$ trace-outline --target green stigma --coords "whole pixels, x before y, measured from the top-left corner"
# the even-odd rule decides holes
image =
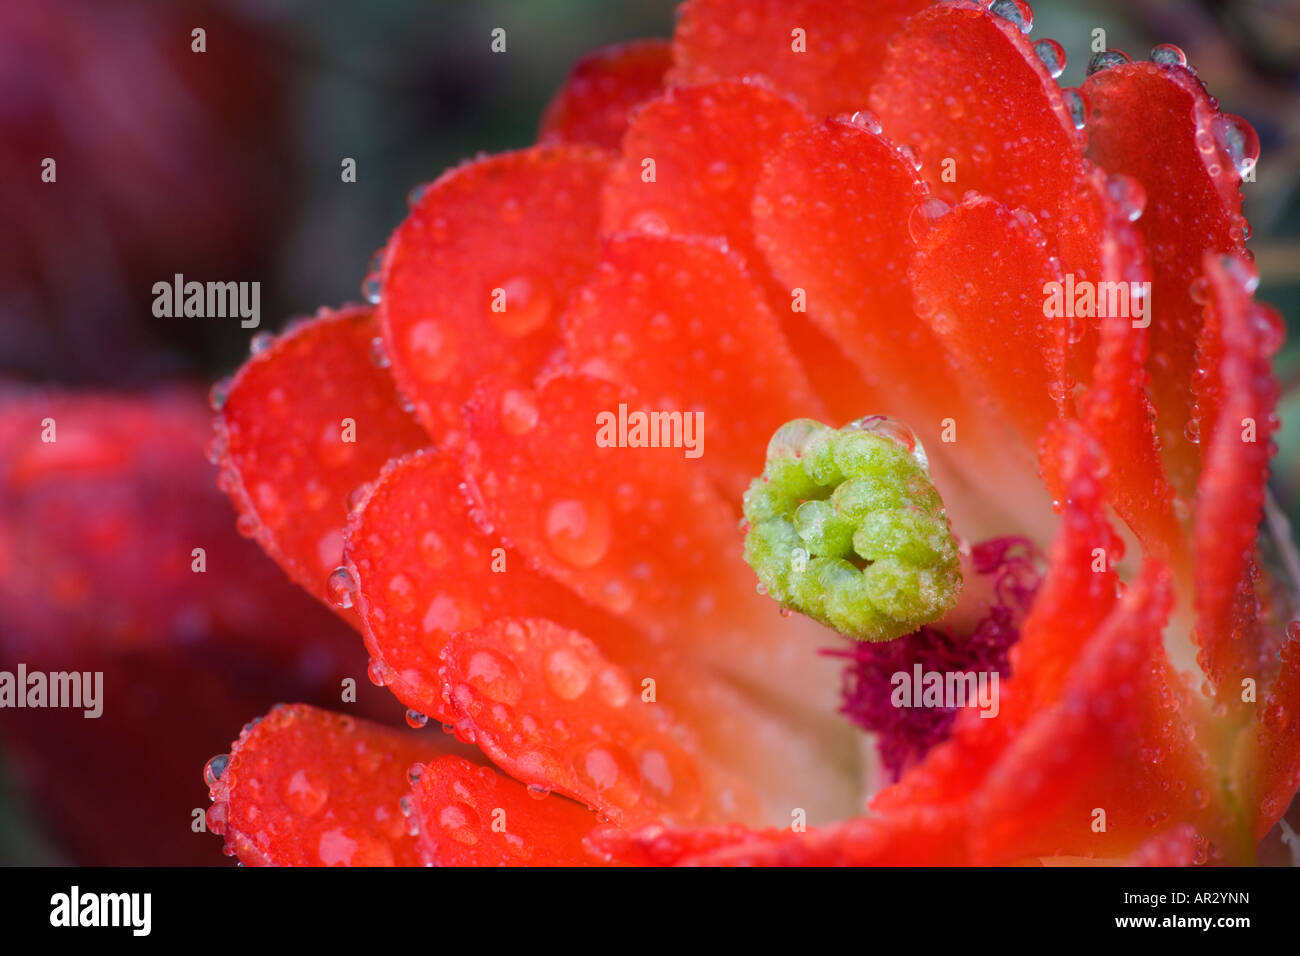
[[[747,530],[743,555],[760,580],[760,588],[779,602],[858,640],[883,641],[897,639],[953,609],[962,584],[957,548],[940,497],[931,480],[923,448],[904,424],[882,416],[871,416],[837,430],[810,419],[798,419],[781,426],[770,441],[763,475],[752,482],[743,499]]]

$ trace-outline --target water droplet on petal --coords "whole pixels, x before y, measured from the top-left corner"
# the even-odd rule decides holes
[[[408,207],[412,208],[416,207],[420,203],[432,184],[430,183],[424,183],[416,186],[409,190],[407,197],[407,201]]]
[[[1029,33],[1033,26],[1033,13],[1031,7],[1023,0],[993,0],[989,8],[991,13],[1014,24],[1024,33]]]
[[[859,128],[874,134],[880,134],[883,128],[880,120],[874,113],[868,110],[860,110],[851,114],[848,118],[849,123]]]
[[[228,399],[232,383],[229,377],[217,380],[211,387],[208,395],[209,405],[213,412],[221,412]]]
[[[921,159],[913,148],[904,144],[897,147],[898,151],[904,158],[916,171],[920,171],[923,164]]]
[[[368,677],[372,684],[377,687],[384,687],[386,682],[385,675],[385,667],[382,662],[377,659],[371,659],[368,665],[367,672]]]
[[[1087,68],[1087,75],[1091,76],[1098,72],[1131,62],[1131,58],[1123,51],[1118,49],[1108,49],[1094,54],[1090,59]]]
[[[586,502],[570,499],[553,502],[546,513],[545,534],[548,545],[557,558],[577,568],[589,568],[598,563],[608,551],[613,538],[613,530],[608,508],[599,501]]]
[[[544,662],[544,674],[547,684],[555,695],[563,700],[574,700],[581,696],[586,690],[592,678],[591,668],[578,652],[570,648],[561,647],[551,650],[546,656]]]
[[[952,209],[946,202],[935,197],[931,197],[923,200],[915,206],[910,214],[908,224],[909,233],[914,242],[919,244],[932,233],[939,220]]]
[[[361,292],[364,299],[371,304],[378,304],[382,298],[382,280],[378,274],[370,274],[364,280],[361,287]]]
[[[1150,51],[1149,60],[1161,65],[1187,67],[1187,59],[1183,49],[1173,44],[1164,43],[1156,46]]]
[[[406,721],[409,726],[414,729],[419,729],[424,727],[428,721],[428,716],[413,709],[408,709],[405,716]]]
[[[1059,78],[1063,73],[1067,64],[1067,56],[1062,46],[1056,41],[1049,38],[1034,42],[1034,51],[1053,79]]]
[[[1261,148],[1258,136],[1252,125],[1241,116],[1225,113],[1215,121],[1215,127],[1217,138],[1231,159],[1239,177],[1245,177],[1255,166],[1258,160]]]
[[[545,800],[551,793],[551,789],[541,784],[533,783],[526,787],[527,792],[530,797],[536,800]]]
[[[522,337],[542,327],[551,317],[553,310],[553,297],[548,283],[523,275],[515,275],[501,282],[498,287],[503,293],[503,309],[489,308],[489,318],[493,325],[504,334],[511,337]]]
[[[217,783],[221,778],[225,771],[230,759],[228,754],[220,754],[211,758],[204,767],[204,778],[209,788],[215,787]]]
[[[1115,174],[1107,177],[1106,186],[1108,194],[1128,220],[1132,222],[1140,218],[1144,211],[1147,199],[1145,189],[1137,179],[1125,174]]]
[[[338,566],[330,573],[326,581],[326,595],[331,604],[338,608],[345,609],[353,607],[354,599],[358,589],[357,583],[346,566]]]
[[[900,420],[884,415],[873,415],[861,418],[849,424],[845,428],[866,432],[890,439],[914,457],[922,467],[928,468],[928,459],[922,444],[909,426]]]
[[[268,331],[262,331],[255,334],[250,338],[249,345],[249,350],[250,356],[256,355],[265,350],[275,343],[275,334]]]
[[[499,401],[499,412],[503,429],[511,435],[518,436],[526,434],[536,426],[538,419],[538,409],[533,391],[524,389],[510,389],[503,392]]]
[[[410,352],[408,365],[419,378],[432,382],[443,380],[455,367],[456,354],[451,333],[441,322],[433,319],[426,319],[413,324],[407,336],[407,345]]]
[[[391,359],[381,336],[376,336],[371,340],[370,347],[370,357],[373,364],[377,367],[385,370],[391,366]]]
[[[1204,276],[1199,276],[1190,283],[1188,292],[1189,296],[1195,304],[1204,305],[1208,303],[1211,297],[1209,280]]]
[[[1061,91],[1062,98],[1069,113],[1074,126],[1078,130],[1085,128],[1090,111],[1090,104],[1083,92],[1075,88],[1066,88]]]

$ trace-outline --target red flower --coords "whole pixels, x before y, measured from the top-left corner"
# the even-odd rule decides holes
[[[539,146],[464,164],[422,191],[367,283],[376,307],[319,314],[258,353],[217,396],[223,479],[245,525],[290,575],[360,629],[372,658],[371,676],[398,697],[417,726],[431,716],[499,769],[444,755],[407,735],[300,706],[275,710],[209,766],[211,824],[246,863],[1008,863],[1046,857],[1247,863],[1300,784],[1300,662],[1287,599],[1256,546],[1275,420],[1269,358],[1280,340],[1278,317],[1255,302],[1238,186],[1256,151],[1248,125],[1225,115],[1169,48],[1142,64],[1108,53],[1079,92],[1058,89],[1059,46],[1029,41],[1026,5],[809,0],[690,0],[671,45],[623,46],[583,61],[548,112]],[[743,492],[762,471],[769,436],[790,419],[849,420],[877,412],[905,421],[929,452],[908,457],[906,496],[942,495],[929,519],[957,534],[967,583],[954,611],[905,620],[912,635],[853,651],[842,700],[832,636],[759,594],[741,553],[780,584],[792,572],[751,521],[737,534]],[[996,716],[967,708],[936,721],[881,711],[882,675],[920,663],[1003,676]],[[593,439],[601,415],[623,408],[703,414],[708,440],[698,459],[677,448],[608,448]],[[784,480],[812,480],[817,456],[783,429],[745,507]],[[1127,310],[1070,318],[1044,302],[1061,290],[1137,288]],[[920,547],[907,508],[897,524],[855,530],[855,550]],[[892,595],[904,604],[935,580],[909,564]],[[894,783],[882,778],[857,724],[874,731]],[[838,583],[800,608],[827,620]],[[905,429],[875,420],[862,427],[914,447]]]

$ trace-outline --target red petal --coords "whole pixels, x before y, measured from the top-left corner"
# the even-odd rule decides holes
[[[601,225],[604,232],[629,231],[727,237],[750,262],[754,262],[750,202],[764,159],[786,133],[807,125],[811,118],[784,95],[761,86],[731,81],[695,87],[671,89],[636,113],[623,140],[622,152],[605,187]],[[648,182],[647,160],[653,160],[654,179]]]
[[[661,92],[665,72],[671,64],[671,50],[667,40],[647,39],[606,47],[585,56],[573,67],[560,90],[554,95],[543,116],[539,136],[539,143],[550,144],[562,142],[588,143],[616,151],[634,108]]]
[[[227,846],[247,865],[368,866],[417,865],[416,841],[408,830],[398,802],[409,790],[407,767],[430,760],[438,751],[428,738],[298,704],[274,707],[266,717],[246,728],[232,748],[227,765],[212,789],[213,804],[208,813],[209,828],[225,837]]]
[[[1069,676],[1059,703],[1034,718],[1011,744],[984,781],[975,802],[971,831],[974,859],[990,863],[1050,855],[1121,856],[1135,850],[1152,827],[1169,820],[1203,819],[1214,795],[1210,775],[1181,716],[1181,684],[1166,659],[1160,637],[1172,602],[1169,572],[1158,564],[1148,562],[1096,635],[1088,642]],[[1105,812],[1104,830],[1094,829],[1099,809]]]
[[[1212,295],[1198,347],[1207,371],[1198,393],[1198,412],[1206,430],[1202,435],[1204,466],[1196,491],[1195,524],[1197,640],[1202,650],[1197,659],[1227,705],[1240,706],[1241,679],[1248,676],[1259,680],[1268,664],[1253,630],[1256,613],[1252,574],[1257,530],[1262,514],[1270,458],[1274,449],[1272,438],[1278,423],[1275,411],[1278,390],[1269,360],[1281,341],[1281,323],[1274,312],[1251,301],[1249,288],[1244,285],[1246,260],[1207,254],[1204,267]]]
[[[420,713],[450,722],[453,714],[444,701],[437,675],[440,651],[453,632],[472,630],[503,616],[550,615],[578,627],[604,626],[604,622],[564,587],[528,568],[522,556],[496,536],[482,507],[470,505],[460,465],[439,452],[420,452],[389,464],[354,512],[347,545],[347,564],[358,586],[357,598],[368,650],[376,661],[373,671],[404,704]]]
[[[1213,140],[1217,109],[1197,79],[1188,70],[1134,62],[1098,72],[1083,87],[1093,109],[1088,124],[1088,156],[1109,172],[1131,175],[1146,188],[1146,207],[1138,224],[1149,251],[1153,276],[1152,299],[1157,313],[1150,330],[1152,394],[1160,416],[1158,426],[1173,479],[1181,493],[1189,495],[1195,479],[1196,451],[1184,434],[1192,415],[1190,385],[1196,365],[1195,352],[1202,309],[1192,298],[1191,284],[1202,274],[1204,252],[1240,249],[1244,225],[1236,169]]]
[[[1179,824],[1169,830],[1147,839],[1126,860],[1126,866],[1170,867],[1200,865],[1208,859],[1206,841],[1190,824]]]
[[[485,388],[471,404],[467,469],[498,526],[531,563],[596,605],[623,616],[661,638],[685,626],[700,632],[736,626],[738,584],[753,578],[744,569],[733,510],[711,490],[702,470],[678,448],[603,447],[596,442],[601,413],[616,415],[620,404],[640,408],[636,395],[607,382],[581,375],[555,375],[528,399],[529,415],[516,417],[506,399],[509,390],[495,385]]]
[[[1045,283],[1060,279],[1046,250],[1044,237],[1033,220],[988,199],[972,197],[938,219],[922,239],[910,272],[918,311],[935,331],[957,373],[1001,409],[1031,448],[1050,421],[1070,407],[1064,386],[1065,332],[1057,321],[1044,320]]]
[[[1260,841],[1285,814],[1300,786],[1300,658],[1300,624],[1293,623],[1288,627],[1287,640],[1280,652],[1281,667],[1262,706],[1256,730],[1257,751],[1255,757],[1257,765],[1253,768],[1248,806],[1259,807],[1253,830],[1255,842]]]
[[[1109,468],[1105,481],[1113,504],[1153,558],[1170,563],[1180,578],[1185,577],[1185,540],[1174,511],[1174,491],[1165,472],[1154,424],[1155,412],[1146,391],[1147,328],[1151,318],[1149,311],[1143,320],[1119,314],[1100,318],[1096,341],[1083,344],[1093,349],[1094,364],[1087,389],[1079,400],[1080,415],[1105,452]],[[1144,283],[1151,279],[1141,242],[1121,208],[1110,202],[1107,209],[1101,264],[1096,273],[1106,282]]]
[[[454,444],[463,425],[460,409],[485,373],[529,384],[559,345],[558,317],[571,291],[586,277],[597,257],[598,192],[606,171],[606,155],[586,145],[541,146],[473,161],[447,173],[432,185],[389,241],[383,269],[383,291],[377,314],[398,387],[413,401],[420,419],[441,444]]]
[[[777,147],[783,135],[807,125],[811,117],[783,95],[759,85],[731,81],[670,90],[637,112],[623,142],[622,155],[605,189],[602,228],[607,232],[631,231],[722,237],[744,257],[753,280],[763,289],[795,352],[815,383],[822,382],[821,397],[839,416],[858,417],[864,414],[860,384],[836,346],[807,324],[805,312],[794,313],[790,288],[778,286],[768,274],[765,261],[755,247],[751,201],[766,158]],[[654,182],[646,182],[646,160],[654,160]]]
[[[607,241],[595,278],[577,294],[563,321],[572,364],[632,385],[646,401],[642,410],[658,409],[686,414],[702,412],[702,435],[694,455],[701,458],[727,499],[739,506],[740,496],[763,467],[765,447],[772,433],[785,422],[798,417],[826,418],[825,412],[793,355],[759,288],[751,281],[740,258],[715,241],[624,234]]]
[[[676,726],[662,704],[644,700],[640,684],[621,668],[609,662],[592,642],[576,632],[542,619],[505,619],[450,639],[443,652],[439,674],[451,707],[458,716],[457,731],[478,744],[495,763],[521,781],[560,791],[577,799],[616,823],[661,819],[689,822],[716,805],[713,772],[701,763],[683,727]],[[722,815],[710,809],[706,816],[714,818]]]
[[[934,192],[952,204],[971,189],[1011,206],[1026,206],[1051,237],[1065,207],[1073,205],[1081,172],[1082,136],[1075,129],[1058,87],[1033,50],[1032,44],[1013,24],[971,3],[936,4],[913,17],[890,43],[881,78],[872,91],[871,104],[890,137],[915,149],[924,163],[923,170]]]
[[[754,837],[753,831],[737,824],[690,827],[668,827],[661,824],[648,824],[629,829],[610,826],[598,826],[586,836],[584,843],[589,854],[602,863],[643,866],[672,866],[686,858],[748,841]]]
[[[673,41],[674,68],[669,77],[671,83],[698,83],[760,74],[800,96],[818,117],[862,108],[880,69],[888,38],[914,13],[926,6],[926,0],[878,0],[869,4],[844,3],[838,0],[688,0],[680,9]],[[803,30],[803,52],[796,52],[794,30]]]
[[[320,702],[337,701],[342,678],[362,678],[365,658],[353,631],[287,579],[256,544],[238,537],[227,501],[213,484],[213,467],[203,459],[203,443],[211,432],[211,413],[198,391],[173,389],[136,397],[73,396],[41,391],[0,393],[0,658],[11,672],[19,661],[31,671],[102,671],[101,716],[87,720],[82,709],[5,709],[1,724],[14,779],[68,860],[87,865],[199,865],[214,860],[212,842],[176,824],[203,801],[194,768],[229,741],[229,730],[285,693]],[[378,713],[384,696],[362,686],[356,707]],[[55,442],[42,442],[46,418],[53,419]],[[87,780],[113,780],[112,786],[86,787]]]
[[[834,120],[787,135],[769,161],[758,184],[753,206],[758,244],[780,282],[788,289],[803,289],[810,318],[846,351],[892,414],[905,418],[927,442],[937,438],[938,410],[949,412],[958,405],[956,384],[934,373],[938,344],[932,332],[913,317],[911,294],[905,272],[913,247],[908,234],[908,217],[924,189],[913,168],[888,140],[850,123]]]
[[[267,552],[307,591],[325,601],[327,575],[341,563],[350,494],[362,483],[374,477],[389,458],[428,444],[428,437],[401,407],[388,374],[371,360],[371,345],[377,334],[368,309],[352,308],[319,316],[296,326],[247,361],[232,381],[218,420],[217,448],[222,453],[220,484],[237,506],[241,530],[255,537]],[[355,623],[354,611],[343,615]]]
[[[421,861],[426,865],[451,866],[589,866],[593,862],[583,849],[582,838],[596,823],[591,811],[562,797],[533,793],[519,783],[492,770],[455,756],[442,756],[424,766],[412,788],[412,812],[419,824],[418,847]]]

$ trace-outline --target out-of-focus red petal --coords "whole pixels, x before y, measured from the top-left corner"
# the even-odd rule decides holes
[[[341,565],[350,494],[364,482],[374,477],[388,459],[428,444],[428,436],[401,406],[389,376],[371,360],[371,345],[378,333],[368,308],[348,308],[303,322],[248,360],[231,382],[217,421],[216,451],[221,455],[219,484],[238,508],[241,531],[254,537],[297,583],[322,600],[327,600],[326,581],[331,571]],[[349,621],[357,622],[353,610],[339,609]]]
[[[675,827],[658,824],[646,824],[638,827],[624,828],[604,825],[594,828],[583,840],[587,851],[597,862],[620,865],[651,866],[672,866],[688,857],[744,842],[754,837],[754,831],[738,824],[728,824],[709,826]]]
[[[631,113],[638,106],[662,90],[664,74],[671,64],[671,49],[667,40],[647,39],[605,47],[595,51],[578,61],[547,107],[542,119],[539,134],[539,142],[546,145],[560,142],[587,143],[613,150],[617,150]]]
[[[1241,706],[1241,679],[1252,676],[1261,685],[1270,665],[1254,630],[1257,613],[1251,576],[1257,531],[1262,513],[1269,462],[1274,449],[1272,438],[1278,423],[1275,411],[1278,388],[1269,362],[1282,337],[1278,316],[1251,300],[1246,260],[1206,254],[1204,266],[1211,297],[1197,350],[1208,363],[1198,394],[1198,412],[1206,430],[1201,436],[1204,465],[1196,491],[1194,524],[1196,636],[1200,649],[1198,661],[1227,706]]]
[[[801,832],[772,829],[747,833],[742,839],[727,839],[731,834],[706,832],[694,837],[675,835],[676,865],[737,866],[867,866],[956,865],[966,862],[961,829],[963,819],[959,808],[915,806],[887,815],[855,818],[845,822]]]
[[[419,418],[441,445],[456,444],[463,426],[460,409],[484,374],[529,384],[560,344],[558,317],[569,295],[585,278],[597,259],[598,194],[607,169],[607,154],[587,145],[539,146],[473,161],[447,172],[428,189],[389,242],[383,266],[382,298],[376,312],[398,387],[414,404]]]
[[[209,829],[225,837],[227,847],[246,865],[369,866],[417,865],[416,839],[409,833],[399,802],[409,789],[407,767],[433,759],[438,751],[429,738],[299,704],[276,706],[265,717],[247,726],[232,748],[226,766],[210,789],[214,804],[208,810]]]
[[[1192,418],[1192,384],[1202,310],[1193,297],[1192,283],[1201,276],[1205,251],[1227,252],[1241,248],[1245,230],[1236,168],[1216,141],[1217,107],[1194,76],[1185,69],[1136,62],[1103,70],[1090,76],[1083,89],[1091,105],[1086,155],[1108,172],[1127,174],[1142,184],[1146,194],[1145,210],[1137,224],[1147,244],[1153,276],[1150,339],[1151,393],[1159,414],[1158,426],[1172,479],[1181,493],[1190,496],[1196,473],[1196,450],[1184,432]]]
[[[338,701],[342,678],[364,679],[364,656],[353,631],[287,578],[256,544],[238,536],[228,503],[213,483],[214,469],[203,457],[203,444],[211,433],[211,412],[198,390],[169,389],[138,396],[72,395],[41,390],[0,392],[0,655],[7,670],[103,672],[99,717],[87,719],[81,708],[6,709],[0,723],[15,786],[27,795],[49,835],[71,862],[92,865],[197,865],[213,862],[213,843],[183,822],[204,801],[194,767],[228,743],[230,730],[286,693],[320,703]],[[363,712],[384,713],[384,696],[363,685],[354,706]],[[46,419],[52,419],[54,442],[42,442]],[[113,780],[113,786],[86,787],[87,780]]]
[[[1281,667],[1260,707],[1259,719],[1254,730],[1256,751],[1252,756],[1256,764],[1252,767],[1247,806],[1258,807],[1253,832],[1256,843],[1285,815],[1300,786],[1300,651],[1300,624],[1292,623],[1288,628],[1287,639],[1279,654]]]
[[[582,839],[597,821],[590,810],[563,797],[530,791],[524,785],[491,769],[456,756],[441,756],[421,768],[411,790],[411,811],[419,826],[418,847],[420,858],[425,865],[450,866],[592,866],[593,859],[585,852]]]
[[[674,68],[668,77],[671,83],[698,83],[760,74],[801,97],[815,115],[822,116],[864,108],[869,90],[880,72],[887,40],[914,13],[926,6],[926,0],[880,0],[867,4],[822,0],[689,0],[681,7],[673,41]]]
[[[457,733],[474,742],[499,766],[523,782],[562,792],[579,800],[615,823],[666,820],[726,819],[729,814],[717,804],[718,784],[712,769],[702,763],[686,728],[676,725],[663,704],[644,698],[641,683],[609,660],[585,636],[544,619],[507,618],[450,639],[444,649],[439,676],[456,719]]]
[[[871,105],[890,137],[915,149],[923,164],[923,172],[934,193],[952,204],[971,189],[1011,206],[1027,207],[1051,237],[1063,208],[1077,197],[1083,142],[1062,99],[1061,91],[1033,50],[1032,45],[1016,26],[973,3],[936,4],[913,17],[890,42],[882,76],[871,93]]]
[[[738,508],[742,493],[762,470],[767,440],[780,425],[799,416],[825,420],[825,412],[793,355],[760,289],[751,281],[742,261],[717,241],[624,234],[607,240],[594,279],[574,297],[563,323],[573,366],[633,385],[645,402],[640,411],[662,410],[681,415],[700,413],[696,451],[725,496]]]
[[[452,633],[473,630],[500,617],[549,615],[574,627],[597,627],[597,614],[563,586],[531,569],[519,553],[506,545],[494,531],[482,506],[472,504],[459,463],[440,452],[426,451],[392,462],[385,468],[353,513],[346,551],[349,569],[357,585],[357,603],[367,647],[375,661],[372,670],[403,703],[420,713],[449,722],[452,718],[437,677],[440,651]]]
[[[1207,861],[1207,842],[1192,825],[1184,823],[1147,839],[1127,858],[1124,865],[1135,867],[1166,867],[1199,865]]]
[[[977,862],[996,863],[1027,857],[1062,855],[1113,857],[1131,853],[1153,828],[1170,819],[1191,820],[1206,816],[1217,797],[1204,761],[1179,713],[1184,702],[1179,679],[1166,660],[1160,637],[1172,602],[1170,576],[1165,567],[1149,561],[1072,667],[1059,702],[1033,718],[990,771],[974,800],[971,834],[973,856]]]
[[[1044,236],[1033,220],[987,198],[972,197],[937,219],[926,236],[918,238],[919,248],[910,270],[917,310],[935,332],[957,374],[976,386],[977,393],[1000,409],[1031,449],[1049,422],[1071,407],[1065,388],[1065,335],[1061,320],[1044,317],[1044,286],[1060,278],[1045,246]]]

